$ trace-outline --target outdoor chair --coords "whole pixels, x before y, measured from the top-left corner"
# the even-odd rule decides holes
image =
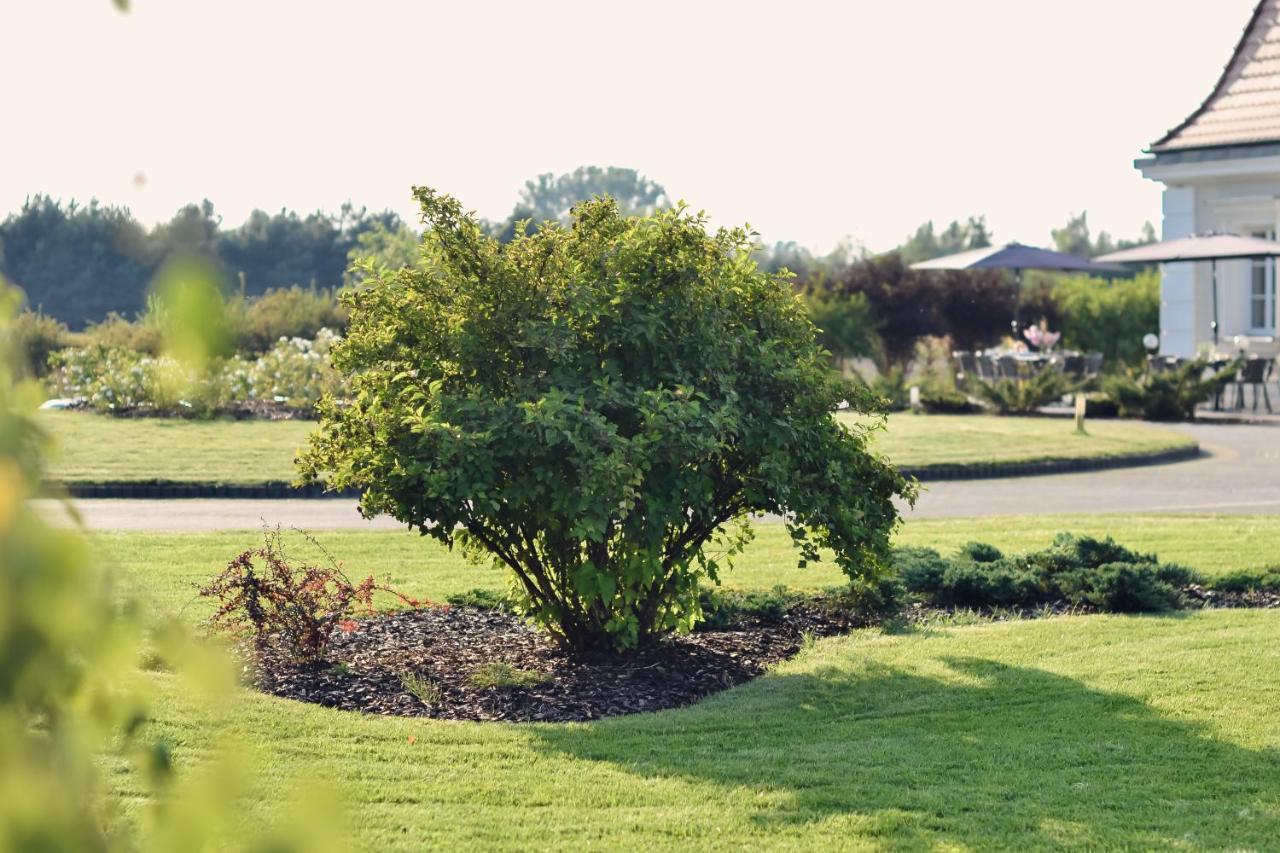
[[[1244,407],[1244,389],[1246,385],[1251,386],[1252,392],[1252,411],[1258,411],[1258,396],[1260,390],[1268,413],[1272,411],[1266,384],[1269,380],[1272,369],[1273,360],[1254,357],[1245,361],[1237,377],[1236,386],[1236,401],[1235,408],[1241,411]]]
[[[1104,355],[1100,352],[1090,352],[1085,357],[1085,379],[1095,379],[1100,375],[1104,360]]]
[[[1085,365],[1085,361],[1084,357],[1078,354],[1065,354],[1062,359],[1062,370],[1065,374],[1078,381],[1084,379]]]
[[[1020,379],[1019,367],[1017,359],[1010,355],[1003,355],[998,358],[997,363],[998,378],[1016,380]]]
[[[957,351],[952,354],[957,366],[957,373],[956,378],[958,384],[964,385],[970,376],[980,376],[977,359],[972,351]]]
[[[986,381],[994,381],[997,377],[997,373],[995,365],[991,356],[985,355],[980,355],[976,356],[977,373],[980,379]]]

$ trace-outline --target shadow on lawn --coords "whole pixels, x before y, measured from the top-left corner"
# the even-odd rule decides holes
[[[1172,719],[1133,697],[1096,691],[1074,680],[1037,669],[1013,667],[982,659],[944,659],[953,677],[943,680],[888,667],[775,675],[686,711],[617,719],[586,727],[540,729],[537,736],[542,747],[588,760],[610,762],[642,776],[686,778],[744,790],[742,797],[752,803],[752,791],[779,791],[751,819],[783,835],[841,814],[858,818],[859,829],[893,846],[928,846],[942,842],[985,847],[1015,844],[1037,848],[1056,845],[1266,847],[1280,835],[1276,805],[1280,782],[1280,751],[1245,749],[1216,739],[1201,725]]]

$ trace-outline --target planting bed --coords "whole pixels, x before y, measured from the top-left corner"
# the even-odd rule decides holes
[[[573,657],[504,609],[461,606],[411,610],[356,620],[354,631],[336,634],[325,661],[300,665],[272,646],[258,652],[246,668],[260,689],[273,695],[334,708],[395,716],[484,721],[548,722],[583,721],[684,706],[763,674],[769,667],[796,654],[810,638],[841,635],[873,621],[832,605],[827,597],[815,596],[790,606],[779,618],[742,617],[728,628],[674,636],[627,654],[599,653]],[[1234,593],[1211,591],[1194,585],[1183,589],[1189,607],[1280,607],[1280,593],[1253,591]],[[1091,608],[1059,603],[1033,609],[992,609],[964,612],[977,618],[995,620],[1096,612]],[[953,618],[954,610],[909,605],[899,617],[908,623],[929,623]]]
[[[299,665],[273,647],[259,653],[250,669],[260,688],[271,694],[336,708],[400,716],[424,716],[449,719],[529,721],[579,721],[682,706],[762,674],[769,666],[797,653],[806,635],[827,636],[846,632],[856,626],[848,617],[816,607],[793,608],[772,624],[758,622],[735,625],[733,630],[699,632],[673,637],[628,654],[599,653],[573,657],[504,609],[449,607],[407,611],[358,620],[356,630],[335,636],[325,662]],[[507,684],[491,685],[495,675]]]

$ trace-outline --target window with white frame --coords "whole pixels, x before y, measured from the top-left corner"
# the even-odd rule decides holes
[[[1252,259],[1250,273],[1250,330],[1255,333],[1276,334],[1276,292],[1275,263],[1273,258]],[[1252,232],[1252,236],[1270,240],[1275,238],[1275,232],[1271,230],[1258,230]]]

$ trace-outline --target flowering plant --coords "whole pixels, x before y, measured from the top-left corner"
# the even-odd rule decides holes
[[[1048,331],[1043,322],[1041,324],[1028,326],[1023,331],[1023,335],[1032,346],[1039,350],[1047,351],[1052,349],[1060,339],[1062,333]]]

